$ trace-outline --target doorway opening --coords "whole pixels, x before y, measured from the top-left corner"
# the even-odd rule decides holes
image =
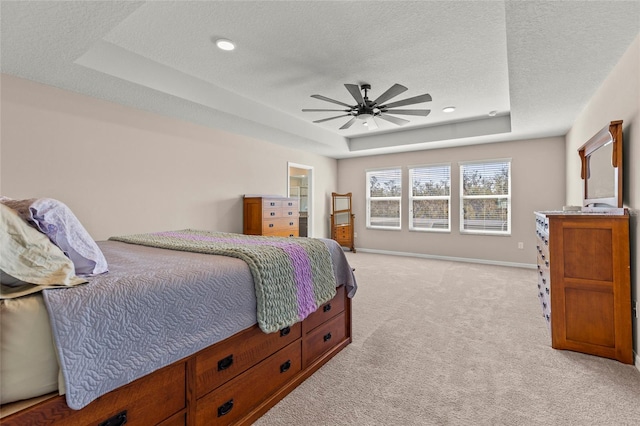
[[[313,193],[312,189],[313,183],[313,167],[305,165],[288,162],[288,167],[287,192],[289,197],[297,198],[299,202],[299,237],[313,237],[313,223],[312,219],[313,213]]]

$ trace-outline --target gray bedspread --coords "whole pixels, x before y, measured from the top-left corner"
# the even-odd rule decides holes
[[[90,283],[75,288],[47,290],[43,292],[50,319],[66,390],[67,405],[73,409],[80,409],[100,396],[228,337],[256,323],[256,296],[251,272],[244,261],[231,257],[167,250],[112,241],[98,242],[108,262],[110,271],[106,274],[89,278]],[[349,297],[354,296],[356,289],[355,278],[341,248],[333,240],[323,240],[330,249],[337,286],[345,284]]]

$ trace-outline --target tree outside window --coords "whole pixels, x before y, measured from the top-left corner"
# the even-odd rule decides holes
[[[367,185],[367,209],[366,226],[369,228],[382,229],[401,229],[401,207],[402,185],[402,174],[400,168],[367,171],[366,175]]]
[[[511,227],[510,219],[511,215],[511,196],[510,192],[511,186],[511,176],[510,172],[511,160],[495,160],[486,162],[460,163],[461,185],[461,209],[460,232],[465,233],[476,233],[510,235]]]
[[[409,200],[409,230],[450,232],[450,223],[451,165],[445,165],[433,165],[409,168],[409,178],[412,185]]]

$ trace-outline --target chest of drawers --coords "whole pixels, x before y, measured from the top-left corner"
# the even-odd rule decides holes
[[[284,237],[295,237],[299,236],[299,209],[298,200],[294,198],[258,196],[245,196],[243,203],[243,233],[249,235],[279,236]]]
[[[615,359],[624,363],[633,363],[632,336],[632,315],[630,281],[629,215],[603,215],[536,212],[538,295],[542,308],[543,316],[549,325],[553,348],[570,350]]]

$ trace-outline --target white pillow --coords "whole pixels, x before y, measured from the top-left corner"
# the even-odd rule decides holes
[[[35,292],[45,288],[64,286],[71,286],[87,282],[85,280],[76,276],[74,272],[74,266],[71,260],[65,256],[61,249],[51,242],[48,237],[32,227],[18,215],[16,211],[0,203],[0,257],[0,266],[2,283],[0,299],[12,298]]]
[[[98,246],[70,209],[63,203],[57,200],[49,198],[36,198],[24,200],[0,200],[0,202],[16,210],[21,217],[43,233],[67,255],[72,261],[77,275],[86,276],[101,274],[108,271],[107,261]]]

